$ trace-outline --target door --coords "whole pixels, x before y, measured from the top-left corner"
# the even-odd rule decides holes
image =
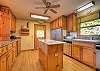
[[[81,50],[79,45],[73,44],[72,47],[72,57],[78,60],[81,60]]]
[[[42,39],[46,39],[46,25],[35,24],[34,27],[34,49],[38,49],[39,47],[38,46],[39,44],[39,40]]]
[[[83,62],[94,67],[96,67],[96,54],[94,49],[92,48],[83,47],[83,59],[82,57]]]
[[[6,63],[7,64],[6,62],[7,58],[6,59],[6,54],[4,54],[4,55],[0,57],[0,71],[7,71]]]

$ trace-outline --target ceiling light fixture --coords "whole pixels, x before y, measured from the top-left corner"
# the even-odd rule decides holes
[[[50,17],[41,15],[33,14],[31,12],[31,18],[41,19],[48,20],[50,19]]]
[[[95,2],[93,1],[90,2],[83,6],[78,9],[77,8],[77,12],[80,12],[88,8],[93,6],[94,4],[95,6]]]

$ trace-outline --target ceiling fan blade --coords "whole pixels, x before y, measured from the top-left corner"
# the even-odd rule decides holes
[[[56,5],[51,5],[50,8],[56,8],[60,7],[60,4]]]
[[[58,12],[52,9],[50,9],[50,11],[56,14]]]
[[[50,8],[47,8],[44,13],[45,15],[49,9]]]
[[[42,0],[45,5],[47,5],[47,1],[46,0]]]
[[[35,7],[35,9],[45,9],[47,7]]]

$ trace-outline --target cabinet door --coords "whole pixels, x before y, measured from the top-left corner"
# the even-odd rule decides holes
[[[95,66],[96,62],[95,59],[96,61],[96,54],[93,48],[91,48],[83,47],[83,59],[82,57],[83,62],[94,67],[97,67]]]
[[[14,16],[11,16],[11,31],[16,31],[16,20]]]
[[[72,57],[76,59],[81,60],[81,47],[79,45],[73,44],[72,47]]]
[[[63,26],[62,22],[62,18],[60,16],[59,21],[59,27],[62,28]]]
[[[57,45],[50,45],[52,46],[48,46],[48,71],[57,71],[57,62],[58,54]]]
[[[76,14],[73,14],[73,28],[72,28],[74,32],[77,32],[77,27],[78,29],[77,24],[77,18]]]
[[[0,71],[7,71],[6,62],[6,58],[7,60],[6,55],[5,53],[4,55],[0,57]]]
[[[7,69],[9,70],[11,67],[13,62],[12,51],[11,49],[8,53],[7,58]]]
[[[17,55],[17,46],[16,42],[13,42],[13,53],[12,51],[13,55],[13,62],[14,62]]]
[[[73,31],[72,28],[73,21],[73,17],[74,16],[70,15],[68,16],[67,17],[67,29],[69,32]]]
[[[3,13],[0,11],[0,40],[2,40],[2,30],[3,32],[2,27],[3,22],[2,17]]]
[[[62,71],[63,65],[63,44],[59,44],[58,47],[58,61],[57,59],[58,62],[57,67],[57,71]]]
[[[56,22],[56,28],[59,28],[58,23],[59,25],[58,20],[57,18],[55,22]]]

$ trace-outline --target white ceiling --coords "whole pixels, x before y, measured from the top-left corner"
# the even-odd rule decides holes
[[[44,6],[42,0],[0,0],[0,4],[3,5],[10,7],[13,13],[17,18],[26,19],[31,19],[30,16],[30,12],[32,12],[38,14],[42,14],[43,16],[44,9],[35,9],[35,7]],[[46,1],[50,1],[55,4],[60,4],[61,6],[62,7],[55,9],[59,12],[56,14],[55,14],[49,11],[48,12],[46,15],[51,17],[53,19],[57,18],[59,16],[63,15],[67,15],[73,12],[74,10],[87,3],[92,0],[48,0]],[[54,1],[56,2],[53,2]]]

